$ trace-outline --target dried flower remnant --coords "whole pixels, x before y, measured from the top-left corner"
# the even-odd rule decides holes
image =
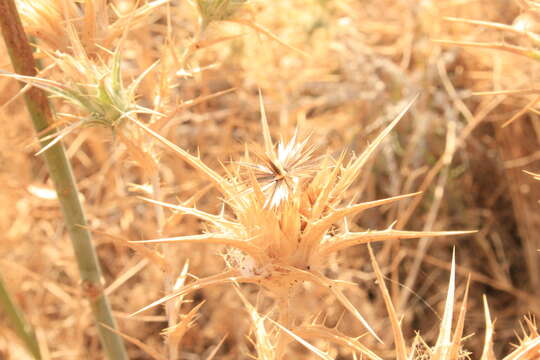
[[[379,144],[405,114],[412,102],[398,116],[367,148],[362,154],[347,161],[344,154],[337,159],[328,155],[312,160],[314,148],[294,138],[275,153],[261,101],[262,125],[265,143],[264,148],[263,164],[247,166],[239,163],[236,171],[230,171],[228,177],[223,177],[209,168],[198,158],[189,154],[138,121],[133,120],[140,127],[173,150],[176,155],[207,176],[223,195],[225,204],[231,208],[234,217],[210,214],[197,209],[146,199],[150,202],[187,214],[195,216],[211,224],[212,231],[204,234],[139,241],[137,243],[187,243],[220,244],[236,249],[228,252],[226,259],[228,269],[221,273],[197,280],[141,309],[137,313],[197,289],[211,285],[230,282],[259,284],[274,296],[279,307],[281,325],[287,327],[295,321],[289,314],[288,299],[301,284],[306,281],[324,287],[378,339],[374,331],[341,290],[339,282],[323,275],[330,254],[356,245],[393,239],[399,239],[467,234],[459,231],[433,232],[398,231],[391,228],[379,231],[352,232],[347,229],[329,231],[349,216],[356,215],[366,210],[416,195],[410,194],[345,206],[340,205],[346,201],[345,194]],[[241,169],[248,169],[247,179],[241,176]],[[286,177],[292,184],[297,186],[289,186]],[[291,181],[295,177],[303,181]],[[290,172],[283,172],[285,167]],[[295,171],[291,174],[291,166]]]
[[[277,151],[271,144],[271,139],[265,139],[265,151],[254,151],[254,155],[259,159],[261,163],[241,162],[239,164],[247,168],[253,172],[257,181],[260,185],[267,198],[266,206],[277,207],[290,196],[288,195],[295,191],[295,187],[300,186],[302,180],[310,177],[317,169],[318,163],[312,159],[312,154],[316,150],[315,146],[309,143],[309,137],[301,142],[297,141],[297,135],[296,133],[286,145],[282,139],[277,146]],[[265,130],[265,134],[269,133]]]

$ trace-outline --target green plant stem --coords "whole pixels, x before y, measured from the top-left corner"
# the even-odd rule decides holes
[[[41,355],[39,345],[33,329],[30,323],[27,322],[22,312],[17,306],[10,295],[0,274],[0,307],[4,310],[9,322],[17,335],[24,343],[27,349],[36,360],[41,360]]]
[[[105,294],[100,268],[86,220],[79,198],[77,189],[71,168],[62,144],[58,142],[43,154],[46,163],[60,202],[66,225],[74,250],[80,273],[83,296],[88,299],[98,328],[103,348],[109,360],[122,360],[128,359],[122,337],[99,324],[103,323],[111,328],[116,329],[109,302]],[[5,43],[15,71],[19,74],[29,76],[36,76],[36,67],[31,48],[21,23],[14,0],[0,0],[0,25]],[[39,133],[47,129],[52,122],[52,112],[45,93],[37,88],[31,88],[25,95],[25,101],[36,131]],[[46,145],[48,141],[42,141],[42,146]]]

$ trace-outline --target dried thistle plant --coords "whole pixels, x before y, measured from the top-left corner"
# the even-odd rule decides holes
[[[132,120],[148,133],[169,147],[182,159],[204,174],[222,194],[225,205],[229,206],[234,215],[230,217],[225,214],[215,215],[193,208],[147,199],[149,202],[200,218],[211,225],[211,230],[205,234],[137,241],[137,243],[192,243],[225,245],[230,248],[225,257],[227,268],[224,272],[197,280],[141,309],[136,314],[190,292],[208,286],[226,282],[258,284],[275,297],[281,326],[290,329],[295,319],[288,302],[304,281],[324,287],[378,339],[375,332],[342,291],[339,282],[323,275],[330,256],[340,251],[356,245],[395,239],[457,235],[470,233],[461,231],[433,232],[399,231],[392,229],[352,232],[345,226],[339,231],[335,231],[335,225],[346,221],[346,217],[358,214],[368,209],[390,203],[416,195],[410,194],[375,201],[346,205],[346,192],[383,139],[400,120],[412,103],[407,106],[362,154],[347,161],[344,153],[337,160],[328,155],[312,160],[314,149],[307,140],[301,141],[295,136],[287,145],[281,144],[276,152],[272,143],[261,98],[262,125],[264,140],[264,154],[257,155],[263,164],[241,163],[224,177],[209,168],[197,157],[191,155],[136,120]],[[276,358],[281,358],[287,342],[281,335],[276,345]]]

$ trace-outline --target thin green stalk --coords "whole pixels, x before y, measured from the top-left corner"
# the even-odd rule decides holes
[[[108,299],[104,293],[101,271],[89,231],[87,229],[87,222],[79,199],[78,192],[69,162],[67,158],[62,144],[59,142],[43,153],[44,158],[55,187],[78,264],[80,273],[83,296],[88,299],[98,328],[103,348],[109,360],[123,360],[128,359],[122,338],[117,334],[100,325],[102,323],[116,330]],[[36,76],[36,64],[19,16],[14,0],[0,0],[0,25],[5,43],[15,71],[19,74],[29,76]],[[52,122],[52,112],[45,93],[41,90],[34,87],[25,93],[25,101],[36,131],[39,133],[47,129]],[[49,141],[42,141],[42,146],[46,145]]]
[[[0,306],[4,311],[10,324],[19,338],[23,341],[27,349],[36,360],[41,360],[41,355],[39,345],[33,329],[30,323],[27,322],[22,312],[15,303],[9,293],[0,274]]]

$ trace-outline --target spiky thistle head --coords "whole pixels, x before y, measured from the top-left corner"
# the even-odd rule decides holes
[[[60,52],[47,53],[62,77],[62,81],[57,81],[37,76],[33,77],[4,72],[0,72],[0,76],[10,77],[41,89],[71,105],[76,110],[72,113],[55,113],[62,118],[56,125],[68,124],[56,133],[45,137],[40,140],[50,140],[47,145],[42,148],[39,153],[45,151],[74,130],[82,126],[93,126],[97,125],[116,130],[123,120],[138,113],[154,114],[152,110],[138,106],[136,102],[136,90],[143,78],[155,67],[156,63],[147,69],[126,88],[123,83],[120,64],[121,60],[120,52],[118,48],[111,54],[108,61],[90,59],[87,54],[72,26],[67,26],[70,36],[73,55]]]
[[[362,154],[347,161],[343,154],[337,160],[328,155],[313,159],[314,148],[307,140],[299,141],[295,135],[287,145],[281,144],[276,152],[272,143],[261,100],[263,136],[265,140],[264,153],[256,155],[262,163],[239,163],[225,178],[211,170],[199,158],[189,154],[136,120],[138,125],[154,137],[174,150],[177,155],[207,176],[222,194],[225,202],[231,209],[233,216],[215,215],[192,208],[149,200],[154,203],[201,218],[211,224],[211,231],[204,234],[142,241],[164,243],[199,243],[222,244],[234,249],[227,253],[226,260],[229,270],[221,274],[197,281],[149,306],[150,307],[174,297],[200,287],[228,281],[257,283],[279,298],[287,297],[301,282],[309,281],[325,287],[370,330],[368,324],[343,294],[335,282],[322,274],[331,254],[355,245],[391,239],[454,235],[462,232],[419,232],[401,231],[390,228],[380,231],[350,232],[346,226],[334,232],[336,224],[341,224],[349,216],[358,214],[367,209],[386,204],[415,195],[411,194],[346,206],[346,190],[351,186],[372,153],[405,113],[408,107],[388,126]]]

